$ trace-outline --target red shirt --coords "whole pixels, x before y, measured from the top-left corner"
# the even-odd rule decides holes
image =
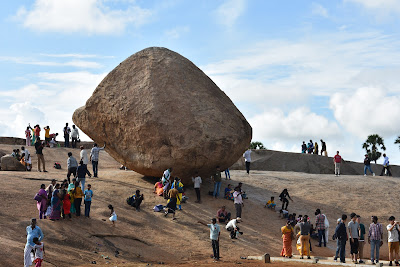
[[[334,161],[337,163],[341,163],[342,159],[340,155],[335,155],[334,157]]]
[[[35,132],[35,136],[40,136],[40,131],[42,130],[38,127],[37,126],[34,130]]]

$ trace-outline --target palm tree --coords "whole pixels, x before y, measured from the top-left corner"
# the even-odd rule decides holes
[[[370,159],[376,163],[376,161],[380,158],[382,154],[379,150],[380,149],[384,151],[387,149],[384,145],[384,141],[382,137],[381,137],[377,134],[372,134],[374,135],[369,135],[367,139],[362,146],[366,151]],[[400,144],[400,139],[399,142]]]
[[[400,144],[400,136],[398,136],[394,143],[395,144]],[[400,149],[400,146],[399,147]]]
[[[252,149],[265,149],[264,145],[260,142],[256,141],[255,142],[251,142],[250,147]]]

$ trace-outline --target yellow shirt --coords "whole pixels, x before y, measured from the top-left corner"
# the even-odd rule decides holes
[[[51,128],[46,128],[45,131],[45,138],[50,138],[50,133],[49,135],[50,129]]]
[[[269,200],[267,203],[267,205],[272,204],[274,204],[274,201]]]
[[[75,188],[74,192],[74,196],[75,200],[77,198],[81,198],[83,197],[83,193],[81,188],[79,186]]]

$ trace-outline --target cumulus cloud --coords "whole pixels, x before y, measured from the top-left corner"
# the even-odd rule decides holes
[[[216,18],[218,22],[228,28],[232,28],[240,16],[244,13],[246,6],[246,4],[244,0],[226,0],[217,8],[216,13]]]
[[[382,136],[392,136],[400,134],[400,117],[397,115],[400,114],[400,96],[387,94],[387,90],[381,88],[367,87],[360,88],[354,92],[344,93],[337,93],[333,95],[330,102],[330,106],[334,113],[335,118],[341,123],[346,130],[360,138],[365,138],[371,134],[379,134]]]
[[[123,32],[127,26],[131,24],[135,26],[139,26],[147,22],[152,14],[150,10],[143,9],[130,3],[126,9],[111,9],[104,1],[98,0],[70,0],[66,1],[60,0],[36,0],[32,7],[28,8],[23,6],[19,9],[16,15],[16,19],[22,22],[23,26],[30,29],[41,32],[60,32],[73,33],[73,32],[93,34],[114,34]]]
[[[190,27],[188,26],[179,26],[172,29],[166,30],[164,33],[167,38],[172,39],[177,39],[181,37],[183,35],[189,32],[190,31]]]

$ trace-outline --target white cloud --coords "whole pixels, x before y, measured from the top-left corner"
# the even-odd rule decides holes
[[[240,16],[244,13],[246,6],[245,0],[226,0],[217,8],[216,13],[216,17],[218,22],[228,28],[232,28]]]
[[[367,10],[370,11],[372,15],[381,20],[385,20],[389,17],[387,16],[392,14],[397,16],[400,15],[400,4],[398,0],[344,0],[344,2],[347,2],[354,3],[361,6]]]
[[[94,54],[83,54],[75,53],[57,54],[52,54],[42,53],[39,55],[47,57],[62,58],[114,58],[114,56],[102,56]]]
[[[316,3],[313,3],[312,6],[312,14],[319,16],[321,16],[327,18],[328,16],[328,10],[320,4]]]
[[[184,34],[188,33],[190,31],[190,27],[188,26],[179,26],[172,29],[168,30],[165,31],[165,36],[170,39],[177,39],[181,37]]]
[[[400,134],[400,117],[397,115],[400,114],[400,95],[389,95],[386,90],[381,88],[365,87],[364,88],[360,88],[354,92],[344,93],[337,93],[333,95],[330,102],[330,106],[334,113],[335,118],[341,123],[346,130],[360,138],[365,138],[371,134],[379,134],[382,136],[392,136]]]
[[[92,61],[76,60],[75,60],[64,62],[45,61],[41,60],[27,58],[19,57],[8,57],[0,56],[0,61],[5,61],[12,62],[17,64],[32,65],[43,66],[64,67],[88,68],[100,68],[103,66],[97,62]]]
[[[24,27],[41,32],[63,32],[70,33],[75,32],[93,34],[117,34],[123,32],[129,24],[139,26],[147,22],[152,14],[150,10],[140,8],[131,4],[124,10],[120,9],[116,10],[106,6],[106,2],[99,0],[70,0],[66,1],[62,0],[36,0],[31,8],[21,7],[17,13],[16,18],[21,21]]]

